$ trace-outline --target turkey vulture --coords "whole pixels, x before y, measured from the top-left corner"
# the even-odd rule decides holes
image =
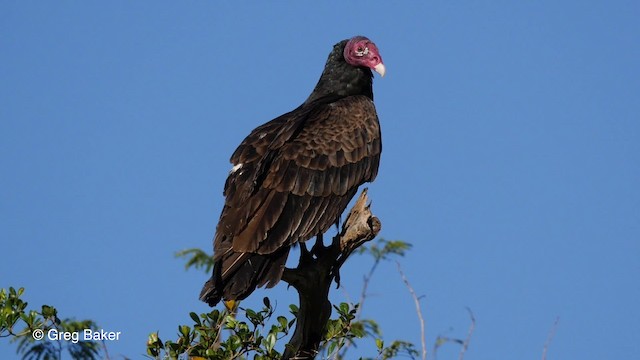
[[[200,295],[201,300],[214,307],[221,299],[236,300],[247,298],[258,286],[274,287],[281,279],[287,257],[291,246],[325,232],[336,222],[362,183],[373,181],[377,174],[381,150],[381,136],[378,118],[373,102],[372,83],[372,69],[384,77],[385,68],[376,45],[366,37],[357,36],[339,42],[333,47],[321,76],[311,95],[299,107],[256,128],[243,140],[230,159],[233,165],[224,187],[225,202],[214,237],[214,265],[212,277],[205,284]]]

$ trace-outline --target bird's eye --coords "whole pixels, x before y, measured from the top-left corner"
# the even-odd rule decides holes
[[[368,48],[363,46],[358,46],[356,49],[356,53],[355,51],[356,56],[362,56],[367,54],[368,52]]]

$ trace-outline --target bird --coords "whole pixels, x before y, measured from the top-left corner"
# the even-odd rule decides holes
[[[199,298],[212,307],[222,300],[231,301],[246,299],[257,287],[273,287],[280,281],[291,247],[327,232],[336,223],[361,184],[375,180],[378,172],[382,148],[380,124],[373,100],[373,70],[383,77],[386,71],[379,51],[374,42],[363,36],[355,36],[339,42],[333,46],[317,84],[306,100],[295,109],[257,127],[242,141],[230,158],[232,166],[224,186],[225,201],[215,232],[212,277],[205,283]]]

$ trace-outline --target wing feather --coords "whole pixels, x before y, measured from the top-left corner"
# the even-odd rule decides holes
[[[233,250],[237,252],[256,252],[275,223],[282,217],[288,197],[288,193],[270,191],[264,200],[248,222],[246,226],[241,232],[237,234],[233,241]]]
[[[325,177],[328,172],[320,171],[315,171],[311,177],[310,176],[309,185],[306,191],[307,194],[311,194],[316,196],[320,196],[321,194],[325,194]]]

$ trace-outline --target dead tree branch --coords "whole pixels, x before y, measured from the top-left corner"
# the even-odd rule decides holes
[[[329,289],[334,279],[339,283],[339,269],[353,252],[359,247],[376,236],[380,230],[381,226],[379,219],[372,214],[368,204],[367,189],[364,189],[348,215],[339,234],[334,237],[331,246],[325,248],[320,237],[310,252],[301,243],[301,256],[299,266],[294,269],[285,269],[282,279],[298,291],[300,303],[295,330],[290,341],[286,346],[282,359],[313,359],[316,355],[324,334],[326,326],[331,314],[331,304],[328,299]]]
[[[369,283],[377,267],[380,262],[380,259],[377,259],[372,266],[367,274],[363,278],[363,285],[360,296],[359,303],[358,301],[359,306],[356,315],[356,320],[360,320],[364,303],[366,299],[367,295],[367,291]]]
[[[420,298],[416,294],[413,288],[410,284],[407,278],[401,268],[400,262],[396,261],[397,268],[400,275],[403,281],[411,295],[414,301],[420,325],[421,333],[422,359],[422,360],[426,360],[427,356],[427,351],[425,331],[425,321],[421,309],[420,302]]]
[[[461,350],[459,354],[459,360],[463,360],[464,359],[464,355],[466,351],[468,348],[469,343],[475,328],[476,321],[475,317],[473,313],[469,307],[466,308],[469,313],[471,321],[466,339],[463,342]]]
[[[550,345],[555,335],[558,325],[559,321],[559,317],[556,317],[556,318],[553,325],[549,332],[543,348],[542,359],[542,360],[546,360],[547,358],[547,352]]]

